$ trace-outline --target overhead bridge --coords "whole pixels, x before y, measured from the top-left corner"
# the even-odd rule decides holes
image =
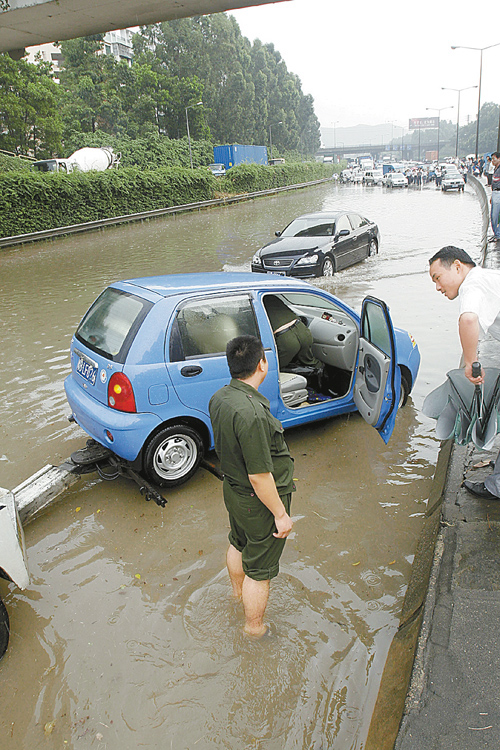
[[[358,156],[364,154],[370,154],[374,157],[380,157],[384,154],[395,153],[401,156],[401,143],[395,140],[392,144],[365,144],[344,146],[328,147],[321,148],[316,155],[318,158],[325,157],[337,157],[341,159],[348,155],[354,155]],[[403,153],[406,158],[410,159],[415,157],[416,153],[416,148],[411,144],[403,143]]]
[[[282,2],[286,0],[0,0],[0,52],[9,52],[14,59],[23,56],[26,47],[52,42],[65,40],[124,28],[150,24],[174,19],[214,13],[277,2]]]

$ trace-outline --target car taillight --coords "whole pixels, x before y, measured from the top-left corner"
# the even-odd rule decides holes
[[[113,374],[109,381],[108,388],[108,405],[117,410],[134,413],[136,412],[136,406],[134,394],[132,386],[127,376],[120,372]]]

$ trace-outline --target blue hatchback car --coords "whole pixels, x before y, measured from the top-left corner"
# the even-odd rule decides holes
[[[286,428],[357,410],[388,441],[392,432],[398,407],[404,404],[415,382],[420,362],[419,348],[407,332],[393,327],[386,303],[372,297],[365,298],[360,316],[332,294],[299,280],[273,275],[262,276],[251,273],[203,273],[139,278],[113,283],[97,298],[81,322],[71,342],[71,372],[64,384],[74,420],[94,439],[112,451],[161,487],[181,485],[195,473],[205,453],[214,447],[208,405],[211,395],[230,380],[225,351],[228,340],[247,333],[261,338],[270,368],[260,391],[270,400],[272,412]],[[313,352],[328,373],[328,388],[322,393],[309,387],[307,372],[293,366],[280,371],[276,345],[266,307],[269,296],[278,297],[309,329],[313,338]]]

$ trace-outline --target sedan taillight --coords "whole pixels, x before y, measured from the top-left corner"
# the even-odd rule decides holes
[[[132,386],[127,376],[120,372],[113,374],[109,381],[108,388],[108,405],[116,410],[133,413],[137,412],[134,394]]]

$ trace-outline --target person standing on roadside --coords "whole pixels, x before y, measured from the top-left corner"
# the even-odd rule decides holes
[[[451,300],[459,298],[459,315],[458,328],[465,366],[465,374],[469,381],[475,385],[483,382],[484,373],[477,377],[472,376],[472,363],[478,361],[478,347],[480,330],[487,332],[500,341],[500,271],[478,267],[465,250],[452,246],[447,246],[438,251],[429,261],[430,267],[429,272],[437,290]],[[496,460],[493,473],[482,482],[474,483],[466,480],[463,485],[471,492],[479,497],[491,499],[500,499],[500,453]]]
[[[234,338],[227,344],[226,353],[231,379],[230,383],[216,392],[210,400],[209,410],[214,432],[215,447],[224,476],[223,495],[230,522],[229,545],[226,560],[234,596],[243,602],[245,617],[244,633],[258,637],[264,636],[269,628],[263,622],[269,595],[270,580],[278,574],[280,557],[293,524],[290,516],[291,494],[295,489],[293,481],[293,462],[283,435],[283,425],[271,414],[269,400],[257,391],[268,373],[268,364],[261,340],[249,335]]]
[[[494,152],[491,156],[491,160],[494,167],[494,171],[492,175],[491,184],[492,193],[490,198],[491,210],[491,224],[493,232],[493,236],[488,240],[491,242],[500,242],[500,226],[499,222],[500,218],[500,152]]]
[[[491,156],[487,156],[486,166],[485,168],[485,172],[487,179],[487,185],[491,187],[491,185],[492,175],[495,169],[491,159]]]

